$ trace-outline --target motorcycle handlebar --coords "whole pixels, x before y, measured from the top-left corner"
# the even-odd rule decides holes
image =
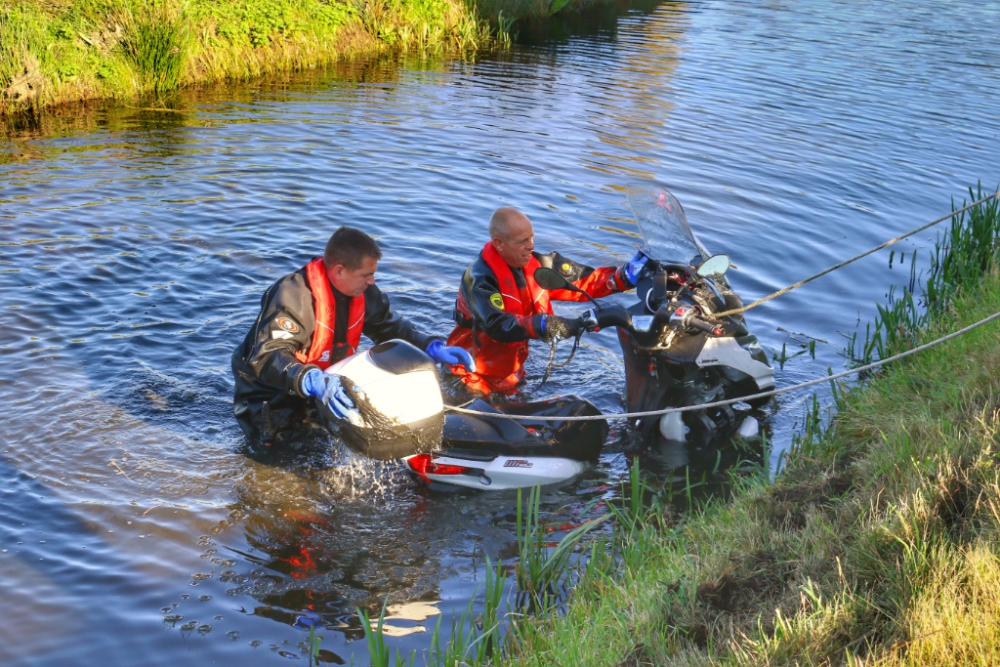
[[[631,316],[626,309],[620,306],[611,306],[603,308],[595,313],[595,318],[598,328],[604,328],[613,326],[616,327],[622,327],[628,329],[632,328]]]
[[[722,328],[696,317],[691,317],[689,321],[690,326],[706,333],[716,336],[720,336],[723,332]]]

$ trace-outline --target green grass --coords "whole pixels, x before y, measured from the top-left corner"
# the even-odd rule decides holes
[[[625,530],[612,559],[596,553],[602,563],[587,570],[563,616],[522,621],[514,626],[504,665],[572,665],[637,667],[641,665],[919,665],[1000,665],[1000,347],[1000,326],[988,325],[961,338],[896,364],[861,387],[837,389],[835,416],[822,421],[819,408],[812,409],[811,432],[798,438],[776,483],[761,475],[738,478],[729,502],[710,501],[678,521],[660,506],[646,512],[645,520],[618,520]],[[996,262],[1000,214],[989,204],[955,221],[942,239],[931,281],[947,286],[946,306],[939,306],[922,291],[918,304],[929,303],[932,313],[906,332],[908,344],[929,340],[1000,310],[1000,277]]]
[[[1,0],[0,5],[0,89],[4,89],[26,69],[44,82],[34,99],[0,99],[0,107],[9,112],[93,98],[131,99],[150,92],[159,95],[182,86],[225,80],[246,79],[273,72],[313,68],[350,55],[391,50],[452,51],[464,52],[509,42],[509,35],[501,34],[461,0]]]
[[[508,48],[520,22],[545,18],[557,13],[579,12],[590,7],[627,4],[630,0],[0,0],[0,111],[8,114],[97,98],[128,100],[151,94],[160,99],[154,106],[162,106],[164,94],[181,87],[230,80],[245,80],[272,73],[321,67],[345,58],[381,52],[450,53],[471,54],[484,49]],[[16,99],[1,94],[26,71],[41,87]]]

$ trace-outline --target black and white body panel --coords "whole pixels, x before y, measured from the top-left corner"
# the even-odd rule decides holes
[[[741,345],[735,337],[705,337],[703,346],[695,359],[697,367],[718,366],[737,371],[746,375],[753,379],[760,393],[774,388],[774,370],[766,361],[766,357],[755,339],[745,346]]]
[[[532,456],[520,458],[498,455],[491,460],[477,460],[453,456],[445,452],[439,454],[421,454],[405,459],[409,468],[427,483],[446,484],[468,488],[488,490],[504,490],[560,483],[572,479],[588,468],[586,463],[565,458]]]
[[[506,413],[527,416],[552,417],[601,414],[599,410],[586,400],[571,396],[567,396],[543,401],[524,403],[507,403],[497,407],[478,399],[463,406],[497,416],[448,413],[444,428],[444,444],[441,451],[407,457],[407,465],[418,477],[429,483],[440,483],[469,488],[497,490],[561,483],[578,475],[597,459],[608,433],[607,421],[559,421],[511,420],[500,416]]]

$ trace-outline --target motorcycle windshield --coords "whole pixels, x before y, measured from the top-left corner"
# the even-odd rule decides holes
[[[678,200],[663,186],[656,184],[636,184],[628,187],[627,192],[628,200],[645,242],[645,251],[651,258],[665,263],[688,264],[697,254],[706,260],[710,255],[691,230],[682,207]]]

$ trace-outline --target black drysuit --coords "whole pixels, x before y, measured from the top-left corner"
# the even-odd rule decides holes
[[[299,424],[306,419],[313,405],[311,398],[301,393],[301,380],[306,371],[318,366],[300,363],[295,356],[296,351],[308,351],[316,325],[312,294],[303,268],[279,280],[267,289],[262,298],[260,313],[243,342],[237,347],[232,356],[232,369],[235,381],[234,413],[252,448],[257,449],[286,444]],[[404,339],[423,350],[435,338],[420,333],[413,324],[393,311],[386,296],[374,284],[364,291],[365,311],[362,333],[377,344],[392,339]],[[351,353],[346,341],[347,321],[350,299],[332,288],[336,304],[336,319],[330,363],[336,363]]]

